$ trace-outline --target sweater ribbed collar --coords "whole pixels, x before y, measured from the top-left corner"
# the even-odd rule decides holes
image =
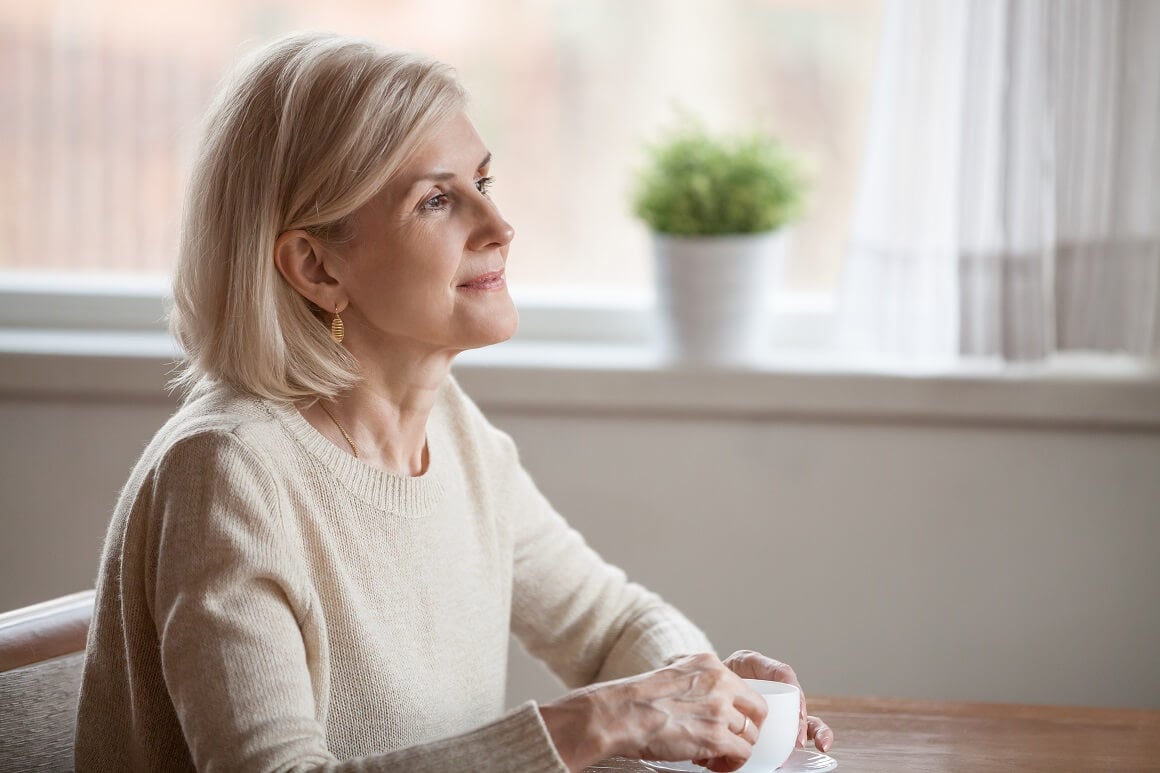
[[[428,422],[427,435],[428,467],[422,476],[408,476],[371,466],[340,449],[313,427],[293,405],[262,400],[264,405],[283,425],[304,450],[331,472],[343,487],[370,506],[407,518],[421,518],[431,516],[441,503],[446,486],[447,446],[443,428],[439,420],[440,410],[436,405]]]

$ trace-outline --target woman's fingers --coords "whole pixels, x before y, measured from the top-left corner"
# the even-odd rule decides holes
[[[732,671],[742,677],[782,682],[796,686],[799,692],[799,731],[797,741],[798,747],[803,746],[807,740],[808,728],[807,719],[808,711],[804,691],[792,667],[787,664],[751,650],[739,650],[725,659],[724,663]]]
[[[792,667],[787,664],[754,651],[746,650],[739,650],[725,659],[724,663],[734,672],[743,677],[777,681],[792,684],[800,689],[800,685]]]
[[[730,724],[730,731],[751,745],[756,743],[760,730],[759,724],[746,714],[738,710],[737,716],[734,722]]]
[[[750,755],[752,745],[757,742],[761,725],[764,721],[768,712],[768,705],[762,697],[742,682],[739,691],[734,699],[735,717],[728,725],[729,732],[735,735],[743,744],[733,753],[696,761],[696,764],[716,772],[734,771],[743,765]]]
[[[739,689],[733,700],[733,705],[737,710],[750,719],[750,723],[757,727],[762,725],[768,713],[768,705],[765,699],[743,682],[739,682]]]
[[[742,681],[742,677],[774,680],[793,685],[802,691],[796,675],[789,665],[751,651],[740,651],[722,663],[707,655],[692,656],[676,660],[666,669],[679,673],[678,683],[697,685],[696,698],[686,693],[684,700],[692,698],[704,708],[709,708],[709,714],[700,713],[696,724],[703,729],[701,748],[691,756],[700,757],[700,764],[714,771],[732,771],[741,766],[750,755],[768,711],[765,699]],[[820,751],[827,751],[833,745],[833,732],[824,722],[805,713],[804,693],[800,700],[800,717],[798,745],[803,746],[811,739]],[[690,736],[679,738],[658,738],[649,746],[662,747],[686,744]]]
[[[768,711],[766,700],[712,654],[704,653],[674,659],[661,669],[608,685],[600,694],[606,702],[619,704],[601,714],[617,718],[619,732],[627,737],[623,747],[610,750],[630,756],[663,760],[704,759],[711,770],[734,771],[748,759]]]
[[[807,718],[808,732],[808,738],[813,740],[816,748],[820,751],[825,752],[829,750],[832,746],[834,738],[833,731],[819,718],[815,716],[810,716]]]
[[[725,772],[737,770],[747,761],[752,751],[752,744],[756,741],[759,730],[748,716],[740,712],[735,712],[735,720],[728,724],[725,736],[717,738],[711,749],[704,750],[715,756],[703,756],[699,759],[695,759],[694,763],[713,771]]]

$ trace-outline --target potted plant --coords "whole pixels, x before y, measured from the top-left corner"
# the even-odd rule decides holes
[[[764,309],[771,263],[783,240],[783,227],[798,215],[805,187],[795,162],[775,138],[759,133],[736,136],[714,136],[701,127],[688,123],[648,149],[648,161],[639,173],[633,201],[634,212],[651,228],[656,263],[658,304],[667,352],[681,362],[723,364],[752,362],[765,341]]]

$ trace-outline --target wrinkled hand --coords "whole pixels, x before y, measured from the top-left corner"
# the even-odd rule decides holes
[[[776,681],[791,684],[797,687],[801,696],[799,727],[797,746],[803,748],[808,740],[813,740],[815,747],[822,752],[826,752],[833,746],[834,733],[820,718],[808,715],[807,706],[804,692],[793,670],[789,665],[749,650],[739,650],[725,659],[724,664],[740,677]]]
[[[706,767],[714,771],[734,771],[748,760],[768,710],[765,700],[745,684],[739,676],[712,654],[698,654],[677,659],[665,667],[637,678],[637,717],[644,731],[642,747],[633,756],[649,759],[668,760],[706,760]]]
[[[577,690],[552,703],[541,706],[540,711],[562,758],[574,771],[587,762],[616,754],[632,757],[670,761],[696,759],[718,773],[738,770],[748,759],[768,710],[765,700],[714,655],[706,653],[676,658],[663,667],[640,675]]]

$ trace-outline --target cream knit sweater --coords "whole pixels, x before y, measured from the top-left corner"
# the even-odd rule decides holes
[[[145,451],[121,494],[105,543],[79,709],[76,754],[77,770],[370,771],[564,771],[534,702],[503,713],[509,631],[571,686],[648,671],[672,655],[710,649],[704,635],[675,610],[601,560],[549,505],[523,470],[511,439],[491,426],[452,380],[442,390],[428,425],[429,469],[420,478],[395,475],[362,464],[318,434],[295,409],[218,388],[188,403],[163,427]]]

